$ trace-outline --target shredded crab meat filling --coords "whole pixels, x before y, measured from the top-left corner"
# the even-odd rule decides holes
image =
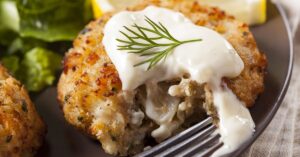
[[[191,122],[200,121],[199,117],[205,116],[205,113],[202,108],[203,104],[205,100],[205,96],[204,85],[201,85],[189,79],[182,78],[181,80],[166,82],[168,81],[157,83],[149,82],[142,86],[137,89],[137,98],[138,104],[142,105],[143,110],[139,109],[136,111],[131,112],[131,124],[133,125],[140,126],[142,123],[145,116],[150,119],[157,124],[157,128],[152,131],[151,135],[156,141],[160,142],[164,140],[180,130],[185,122]],[[195,117],[194,120],[191,120],[193,116]],[[186,121],[187,117],[190,120]]]

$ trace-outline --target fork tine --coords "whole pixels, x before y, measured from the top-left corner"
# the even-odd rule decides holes
[[[203,154],[195,155],[198,157],[209,156],[213,154],[211,153],[213,153],[222,146],[223,146],[223,142],[220,141],[213,146],[202,153]]]
[[[210,135],[216,128],[214,125],[212,125],[210,126],[204,130],[199,132],[199,133],[196,134],[180,143],[167,150],[160,154],[157,155],[161,157],[169,156],[173,156],[177,153],[185,149],[186,147],[187,146],[193,142],[197,140],[201,140]]]
[[[176,144],[186,139],[199,131],[207,126],[212,123],[212,119],[213,118],[209,117],[204,120],[193,126],[180,133],[169,139],[150,149],[143,152],[137,155],[134,156],[137,157],[152,157],[160,153],[160,151],[164,150],[171,147]]]
[[[190,148],[189,147],[188,149],[179,155],[182,157],[190,157],[194,155],[202,150],[208,146],[208,144],[210,144],[214,142],[215,141],[220,138],[220,135],[219,134],[215,134],[211,136],[206,139],[202,142],[199,143],[195,145]],[[217,145],[214,145],[210,148],[207,150],[213,151],[210,149],[217,147],[215,146],[219,146],[219,142]],[[205,154],[210,153],[206,151],[205,150],[204,154],[198,156],[205,156]]]

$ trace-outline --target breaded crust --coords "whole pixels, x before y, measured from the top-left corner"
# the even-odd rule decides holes
[[[45,126],[43,122],[37,112],[27,93],[26,89],[19,82],[9,75],[6,69],[0,64],[0,157],[30,157],[34,155],[38,148],[42,145],[45,132]]]
[[[138,142],[134,143],[134,137],[138,131],[128,131],[129,116],[128,113],[132,106],[119,100],[117,95],[120,94],[122,85],[117,72],[113,64],[106,53],[102,44],[103,30],[106,23],[113,14],[109,12],[99,19],[91,22],[79,35],[75,40],[73,44],[73,48],[68,51],[64,59],[64,70],[61,76],[58,86],[58,99],[60,103],[67,121],[100,141],[106,152],[112,154],[127,155],[132,146],[138,147]],[[234,47],[244,62],[245,67],[242,73],[237,78],[225,78],[223,79],[238,97],[242,101],[249,107],[253,105],[257,97],[263,90],[263,83],[266,64],[266,58],[257,48],[255,41],[247,25],[241,22],[237,21],[233,17],[218,9],[200,5],[199,3],[191,1],[171,0],[166,1],[162,0],[151,0],[127,9],[135,11],[144,9],[146,6],[153,5],[168,8],[182,13],[196,24],[210,28],[218,32],[226,38]]]

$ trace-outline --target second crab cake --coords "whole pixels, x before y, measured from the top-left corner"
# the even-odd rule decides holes
[[[46,132],[45,125],[40,117],[37,112],[34,105],[31,101],[27,92],[23,85],[12,77],[2,65],[0,65],[0,157],[33,157],[38,149],[42,144]]]

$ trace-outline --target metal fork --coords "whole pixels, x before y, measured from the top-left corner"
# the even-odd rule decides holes
[[[204,120],[191,127],[169,139],[152,148],[141,153],[133,157],[172,157],[176,156],[180,157],[203,156],[209,156],[224,144],[220,140],[220,135],[213,132],[216,130],[216,126],[212,124],[212,119],[213,118],[209,117]]]

